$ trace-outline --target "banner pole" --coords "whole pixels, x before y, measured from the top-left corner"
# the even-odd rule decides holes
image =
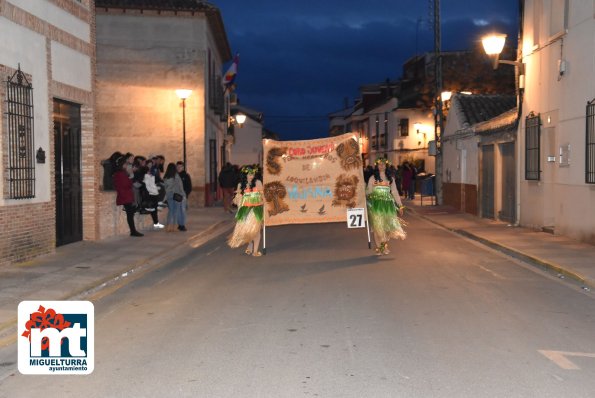
[[[263,221],[263,254],[266,255],[266,225]]]
[[[365,204],[364,206],[365,211],[366,225],[368,240],[368,248],[371,249],[372,249],[371,243],[371,239],[369,225],[368,217],[367,204]]]

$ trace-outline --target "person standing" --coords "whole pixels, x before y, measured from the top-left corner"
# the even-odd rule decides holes
[[[412,184],[412,171],[410,166],[408,162],[404,162],[402,166],[402,173],[401,171],[402,179],[402,192],[406,199],[410,197],[409,196],[410,187]]]
[[[166,226],[166,232],[174,232],[177,224],[179,231],[186,231],[184,218],[182,218],[185,213],[180,212],[180,207],[182,206],[185,199],[185,194],[182,181],[177,172],[176,165],[173,163],[169,163],[164,176],[164,181],[166,196],[168,207],[168,212]]]
[[[258,257],[262,255],[259,248],[263,218],[263,200],[262,195],[263,187],[261,181],[256,178],[258,171],[258,167],[247,166],[242,169],[243,176],[242,181],[238,184],[236,194],[239,200],[236,216],[236,224],[233,232],[228,241],[228,245],[232,248],[236,248],[246,244],[248,245],[245,251],[246,254]]]
[[[165,228],[163,224],[159,223],[158,216],[158,203],[159,193],[160,187],[156,185],[155,180],[155,176],[150,173],[150,169],[146,166],[142,168],[144,174],[143,177],[143,182],[147,196],[144,202],[149,207],[144,209],[151,214],[154,229],[160,229]]]
[[[128,165],[126,157],[120,157],[116,163],[117,170],[113,175],[113,184],[117,193],[116,202],[117,205],[122,205],[127,217],[127,221],[130,231],[130,236],[137,237],[145,236],[136,230],[134,219],[134,215],[137,208],[134,202],[133,183],[132,179],[129,178]]]
[[[376,246],[375,251],[377,255],[384,255],[389,253],[388,242],[391,238],[396,239],[406,239],[406,234],[402,227],[403,223],[398,216],[402,216],[404,209],[393,178],[386,170],[389,163],[388,159],[382,158],[378,158],[376,162],[375,174],[370,179],[368,183],[368,212]]]
[[[187,200],[189,196],[192,191],[192,184],[190,175],[186,172],[185,165],[183,161],[178,161],[176,164],[176,168],[179,175],[181,179],[183,184],[183,188],[186,195]]]
[[[233,213],[232,207],[232,201],[234,193],[235,188],[237,183],[237,177],[233,167],[231,163],[227,162],[219,174],[218,181],[223,193],[223,201],[224,211],[229,213]]]

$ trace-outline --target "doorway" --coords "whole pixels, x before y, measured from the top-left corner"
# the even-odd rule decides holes
[[[502,205],[499,216],[501,220],[511,223],[515,223],[516,213],[516,173],[515,150],[515,143],[513,142],[500,144],[500,150],[502,162],[502,190],[501,195]]]
[[[54,99],[53,104],[54,139],[55,167],[56,224],[56,245],[60,246],[82,240],[82,195],[81,172],[81,126],[80,105]]]
[[[494,218],[494,145],[484,145],[480,147],[482,151],[481,174],[481,215],[485,218]]]

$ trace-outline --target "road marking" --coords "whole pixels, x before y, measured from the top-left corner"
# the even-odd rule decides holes
[[[552,361],[561,368],[567,370],[580,370],[581,368],[567,358],[565,357],[569,356],[582,357],[595,358],[595,353],[568,352],[559,351],[541,350],[537,351]]]

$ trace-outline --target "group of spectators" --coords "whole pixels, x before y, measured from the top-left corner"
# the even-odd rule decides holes
[[[186,219],[187,201],[192,189],[191,179],[185,168],[184,162],[169,163],[165,168],[165,158],[161,155],[152,155],[147,157],[126,153],[116,152],[108,159],[111,166],[114,189],[117,193],[116,204],[121,205],[126,213],[131,236],[138,237],[145,236],[135,228],[134,217],[135,213],[151,214],[154,229],[166,229],[169,233],[177,230],[186,231]],[[166,225],[159,223],[158,211],[166,206],[168,210]]]
[[[387,166],[386,173],[394,178],[396,186],[400,195],[407,199],[413,200],[415,196],[416,182],[418,174],[420,173],[413,163],[406,161],[403,164],[396,167],[393,165]],[[366,186],[370,177],[374,175],[374,167],[370,165],[364,168],[364,177]]]

